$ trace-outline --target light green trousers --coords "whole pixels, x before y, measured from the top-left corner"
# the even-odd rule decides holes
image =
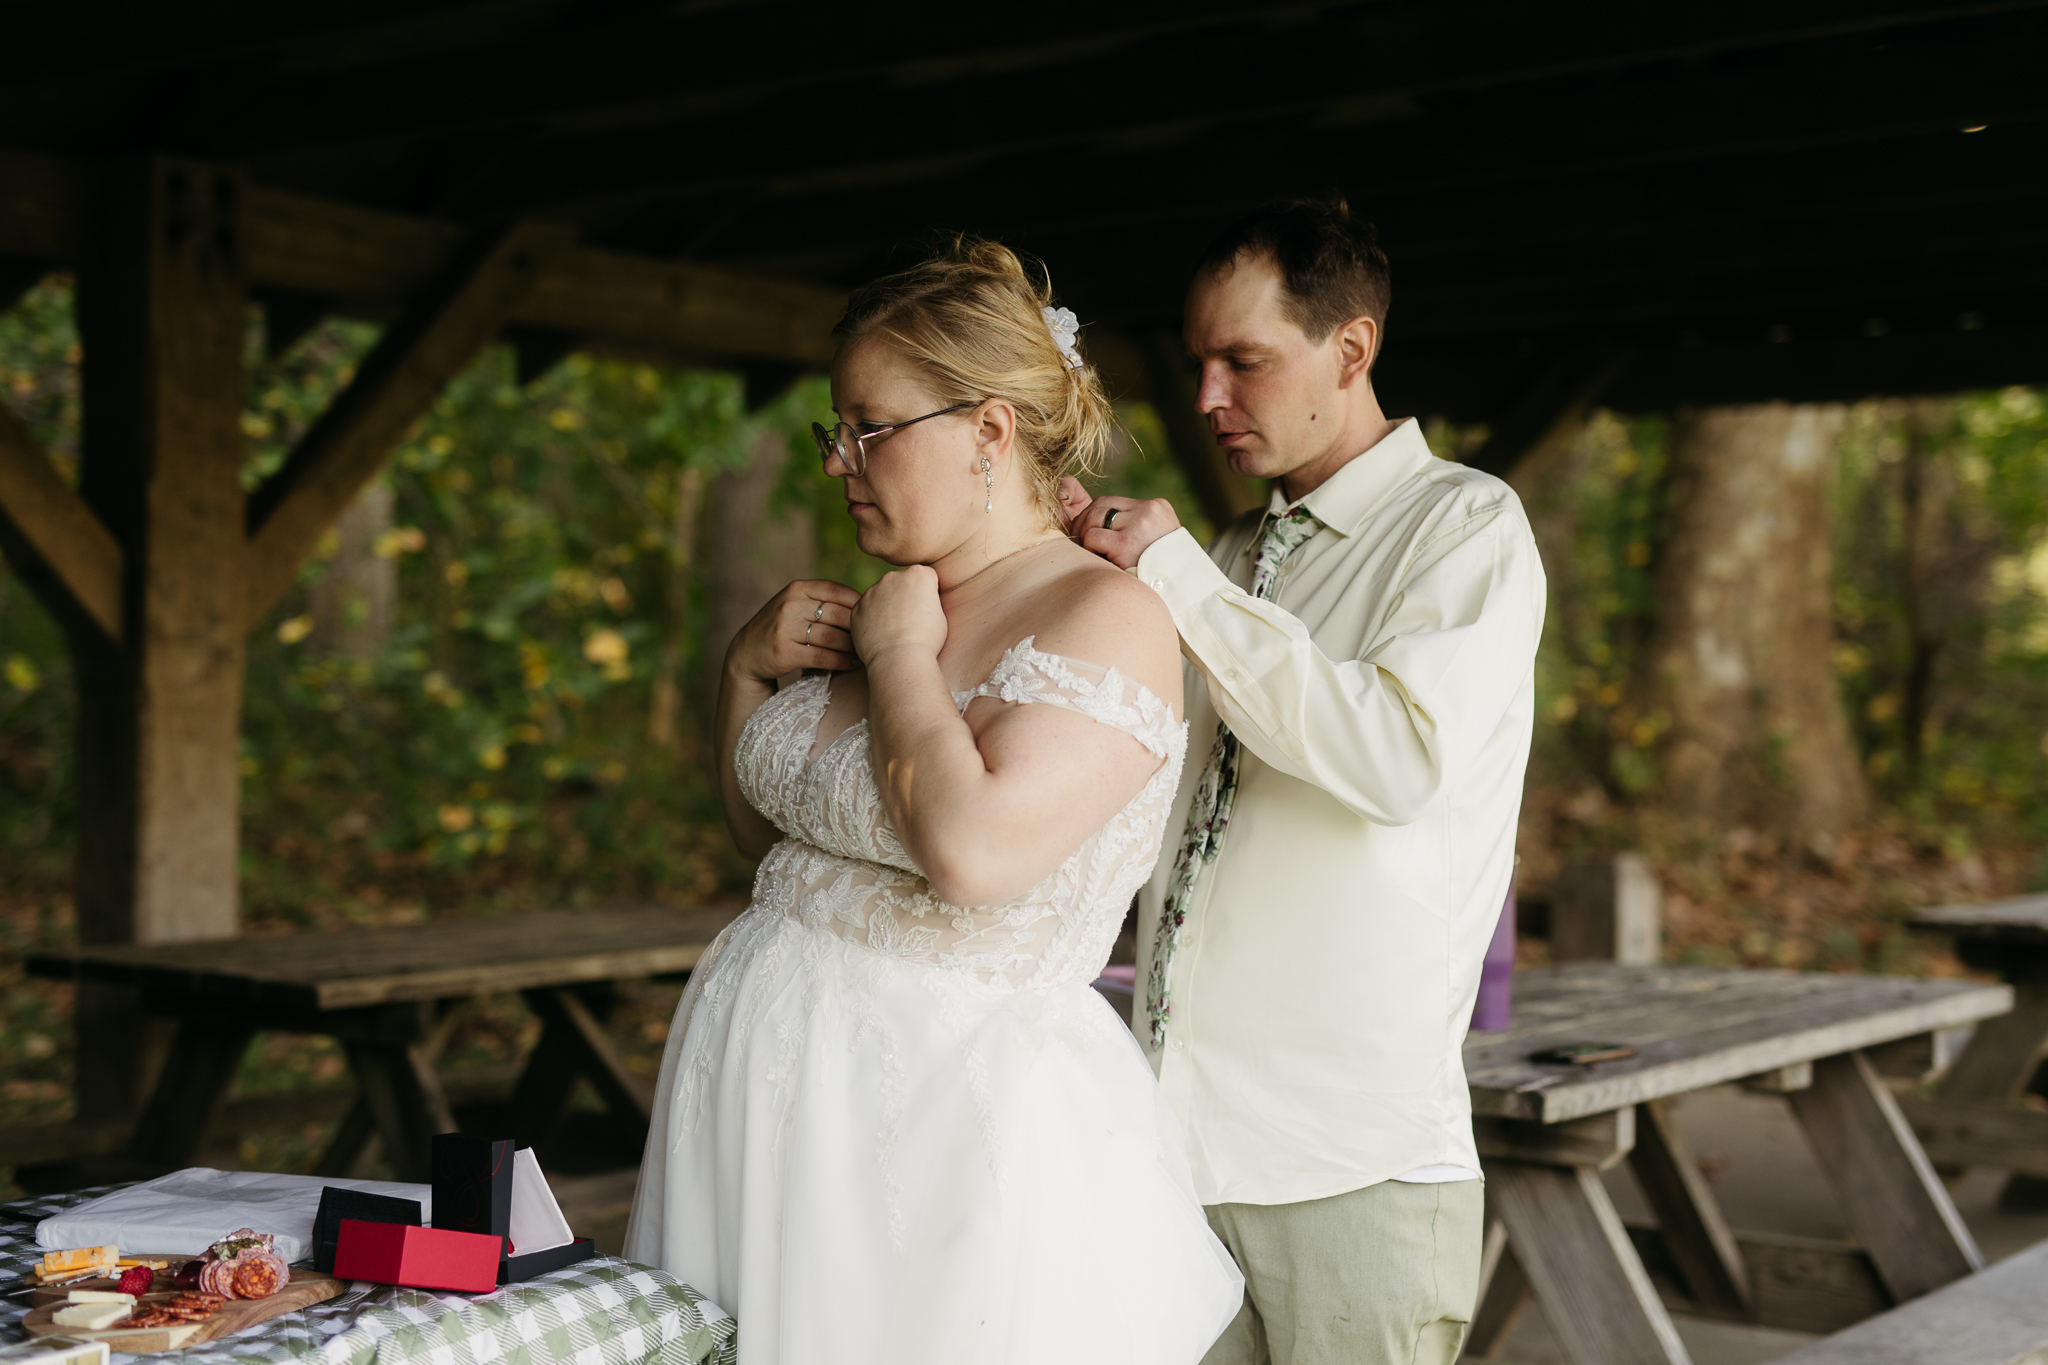
[[[1280,1205],[1224,1204],[1205,1207],[1211,1227],[1232,1253],[1246,1278],[1246,1298],[1238,1314],[1204,1358],[1202,1365],[1456,1365],[1475,1306],[1484,1233],[1483,1182],[1472,1180],[1441,1184],[1408,1184],[1390,1181],[1323,1199]]]

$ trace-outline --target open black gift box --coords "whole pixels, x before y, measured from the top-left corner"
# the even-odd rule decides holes
[[[514,1141],[445,1133],[432,1139],[432,1206],[434,1228],[496,1236],[502,1245],[497,1278],[499,1284],[524,1281],[597,1255],[591,1239],[581,1238],[517,1255],[512,1235],[516,1148]],[[314,1231],[315,1269],[332,1271],[341,1221],[345,1219],[419,1226],[422,1214],[419,1203],[333,1187],[324,1188]],[[560,1218],[551,1193],[543,1183],[535,1193]],[[538,1167],[528,1159],[527,1168],[539,1179]]]

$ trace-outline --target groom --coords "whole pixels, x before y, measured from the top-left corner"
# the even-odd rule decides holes
[[[1153,585],[1173,611],[1189,666],[1190,751],[1159,869],[1141,898],[1136,1029],[1185,1132],[1198,1196],[1247,1277],[1244,1308],[1205,1358],[1207,1365],[1455,1362],[1475,1303],[1483,1232],[1482,1188],[1460,1055],[1486,948],[1507,890],[1533,710],[1533,662],[1544,611],[1545,583],[1528,522],[1514,493],[1495,477],[1433,457],[1416,422],[1385,418],[1371,383],[1389,303],[1389,268],[1371,227],[1336,200],[1270,205],[1225,229],[1199,262],[1186,299],[1185,343],[1201,367],[1197,404],[1236,473],[1274,480],[1269,507],[1228,527],[1205,554],[1164,500],[1089,499],[1075,481],[1063,487],[1070,535]]]

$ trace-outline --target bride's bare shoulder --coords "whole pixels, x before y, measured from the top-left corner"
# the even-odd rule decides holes
[[[1178,707],[1181,693],[1178,639],[1170,612],[1158,594],[1143,582],[1091,554],[1077,558],[1034,592],[1030,628],[1037,649],[1117,670]]]

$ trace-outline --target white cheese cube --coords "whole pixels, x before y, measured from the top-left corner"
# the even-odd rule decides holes
[[[90,1330],[102,1330],[130,1314],[130,1306],[121,1304],[86,1303],[69,1305],[56,1311],[52,1320],[55,1325]]]

